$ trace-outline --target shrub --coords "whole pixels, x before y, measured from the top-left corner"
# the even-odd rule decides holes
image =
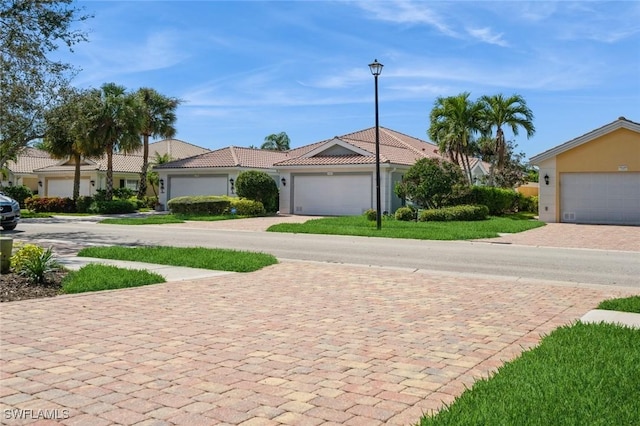
[[[26,208],[34,212],[39,213],[43,212],[50,213],[72,213],[76,211],[76,205],[72,198],[50,197],[41,197],[35,196],[26,199],[25,204]]]
[[[514,211],[523,212],[529,212],[538,213],[538,196],[526,196],[518,192],[515,200],[515,204],[513,208]]]
[[[251,200],[239,198],[230,198],[230,209],[235,209],[235,214],[243,216],[259,216],[264,215],[266,211],[262,203],[258,201]]]
[[[33,193],[30,188],[24,185],[20,185],[18,186],[13,186],[3,187],[2,190],[6,195],[16,200],[19,204],[21,208],[26,208],[25,201],[26,199],[33,196]]]
[[[395,215],[396,220],[403,221],[411,221],[415,219],[416,217],[416,213],[411,207],[405,206],[406,207],[401,207],[396,210]]]
[[[31,259],[41,256],[44,251],[43,247],[33,244],[25,244],[19,246],[19,247],[10,258],[11,267],[14,272],[19,273],[23,271],[27,262]]]
[[[518,197],[518,193],[514,190],[483,186],[474,186],[471,190],[469,196],[466,200],[466,204],[486,205],[489,209],[489,213],[492,215],[502,215],[513,210],[516,203],[516,198]]]
[[[88,213],[91,206],[94,200],[91,196],[80,196],[76,201],[76,211],[79,213]]]
[[[377,211],[374,209],[369,209],[364,212],[364,216],[370,221],[376,221],[377,219]]]
[[[472,221],[485,220],[490,212],[486,205],[460,205],[458,206],[448,207],[437,209],[431,209],[422,211],[419,216],[419,221]]]
[[[448,161],[430,158],[422,158],[417,161],[407,172],[403,177],[402,182],[398,183],[394,189],[397,196],[411,200],[420,207],[436,208],[454,204],[454,201],[460,198],[460,194],[468,190],[465,177],[460,167]]]
[[[46,282],[47,275],[61,268],[60,265],[54,258],[52,249],[49,248],[38,255],[26,257],[19,274],[27,277],[30,282],[34,284],[41,284]]]
[[[239,197],[262,202],[266,211],[271,213],[278,211],[278,200],[279,194],[277,186],[273,178],[266,173],[261,171],[249,170],[240,173],[235,182],[236,193]]]
[[[213,196],[186,196],[172,199],[167,203],[169,210],[174,214],[193,214],[216,215],[222,215],[230,211],[231,203],[229,197]]]
[[[137,210],[137,204],[129,200],[116,199],[109,201],[95,201],[89,209],[89,213],[102,214],[117,214],[132,213]]]

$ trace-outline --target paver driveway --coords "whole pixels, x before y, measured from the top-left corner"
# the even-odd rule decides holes
[[[2,304],[1,318],[1,373],[0,402],[4,423],[16,424],[36,421],[16,421],[14,408],[33,410],[22,415],[53,414],[61,419],[56,423],[42,421],[38,424],[93,425],[120,424],[150,424],[335,425],[414,424],[422,414],[450,402],[475,380],[539,341],[539,337],[560,325],[573,322],[603,299],[632,293],[626,289],[478,279],[412,273],[408,271],[299,262],[285,262],[254,273],[230,275],[192,282],[182,281],[139,288]]]

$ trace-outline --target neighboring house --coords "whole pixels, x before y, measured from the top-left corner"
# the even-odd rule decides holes
[[[621,117],[615,121],[569,141],[531,158],[531,162],[539,167],[540,184],[539,193],[539,218],[546,222],[590,223],[595,224],[619,224],[640,225],[640,124]]]
[[[71,197],[73,192],[73,181],[75,169],[75,163],[69,159],[60,160],[51,158],[47,152],[33,148],[27,148],[16,160],[7,162],[8,175],[6,181],[2,182],[3,186],[10,185],[26,185],[35,193],[44,197]],[[113,171],[114,187],[127,187],[136,191],[139,183],[141,168],[143,163],[142,148],[132,154],[113,154]],[[106,155],[99,159],[83,159],[81,165],[80,195],[89,196],[94,194],[97,189],[105,189],[106,183],[107,160]],[[149,162],[153,161],[156,152],[161,155],[168,154],[174,159],[178,159],[201,154],[210,150],[175,139],[168,139],[149,144]],[[150,187],[148,193],[153,194]]]
[[[245,170],[263,170],[274,178],[280,190],[280,213],[314,215],[358,215],[376,206],[375,177],[375,127],[282,152],[233,147],[229,147],[155,167],[162,181],[164,190],[160,195],[160,203],[166,205],[167,200],[184,195],[234,195],[234,183],[239,173]],[[418,159],[426,157],[441,158],[436,146],[419,139],[382,127],[380,133],[381,206],[383,211],[393,212],[404,203],[394,192],[395,184],[401,181],[403,175]],[[475,160],[472,170],[475,177],[486,174],[486,165]]]

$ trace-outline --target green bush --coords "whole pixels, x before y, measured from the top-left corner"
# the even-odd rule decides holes
[[[423,222],[428,221],[478,221],[487,219],[489,212],[488,206],[482,205],[460,205],[458,206],[448,207],[437,209],[431,209],[420,212],[419,221]]]
[[[239,198],[230,198],[230,209],[235,209],[235,214],[243,216],[260,216],[265,215],[266,211],[262,203],[258,201],[251,200]],[[231,213],[234,210],[230,210]]]
[[[520,193],[517,193],[513,210],[519,212],[527,212],[538,213],[538,196],[527,196]]]
[[[94,200],[91,196],[80,196],[76,201],[76,212],[81,213],[88,213],[92,204]]]
[[[278,211],[279,195],[277,186],[273,178],[266,173],[261,171],[249,170],[240,173],[235,182],[236,193],[240,197],[261,202],[267,212],[272,213]]]
[[[222,215],[230,211],[231,203],[229,197],[217,196],[186,196],[172,199],[167,203],[170,212],[174,214],[193,214],[216,215]]]
[[[411,221],[415,219],[416,217],[416,213],[411,207],[405,206],[406,207],[401,207],[396,210],[395,215],[395,219],[401,221]]]
[[[43,197],[35,196],[26,199],[25,204],[26,208],[35,213],[71,213],[76,212],[76,205],[72,198],[50,197]]]
[[[376,221],[377,219],[377,211],[374,209],[369,209],[364,212],[364,216],[370,221]]]
[[[44,251],[43,247],[33,244],[25,244],[15,247],[18,248],[14,252],[10,259],[11,268],[12,268],[14,272],[19,273],[24,269],[26,263],[32,259],[41,256]]]
[[[498,216],[513,211],[517,201],[518,194],[515,190],[492,187],[484,186],[473,186],[466,200],[465,204],[484,205],[488,207],[490,215]]]
[[[24,185],[20,185],[18,186],[11,186],[3,187],[2,190],[6,195],[12,198],[18,202],[21,208],[26,208],[25,201],[26,199],[33,196],[33,193],[30,188]]]
[[[132,213],[137,210],[137,203],[131,201],[129,200],[115,199],[110,201],[95,201],[89,209],[89,213],[100,214],[117,214]]]

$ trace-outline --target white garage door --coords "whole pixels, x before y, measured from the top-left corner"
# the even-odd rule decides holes
[[[73,197],[73,179],[47,179],[47,186],[46,197]],[[90,184],[89,179],[80,179],[80,196],[90,196]]]
[[[228,195],[227,184],[228,179],[226,175],[219,176],[180,177],[169,177],[168,195],[169,199],[184,196],[207,195]]]
[[[622,172],[618,173],[561,173],[561,221],[575,223],[612,224],[627,224],[640,225],[640,173]]]
[[[334,216],[345,215],[360,215],[366,210],[372,208],[372,174],[335,174],[331,175],[293,175],[293,214]]]

